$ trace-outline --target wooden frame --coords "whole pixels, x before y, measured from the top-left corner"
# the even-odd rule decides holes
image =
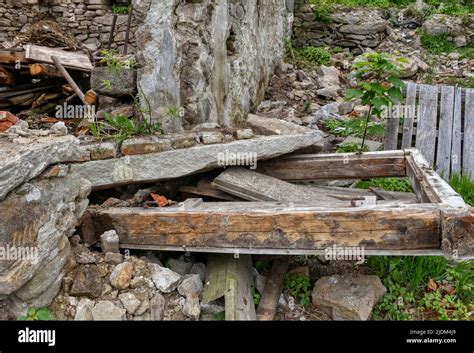
[[[407,176],[411,182],[419,202],[415,204],[394,203],[341,208],[315,207],[311,202],[299,203],[265,202],[221,202],[207,203],[192,198],[178,205],[164,208],[125,208],[91,209],[93,227],[96,237],[109,229],[115,229],[119,235],[121,247],[143,249],[198,251],[226,253],[267,254],[322,254],[327,247],[363,247],[366,255],[444,255],[450,258],[474,258],[474,210],[464,203],[463,199],[438,175],[432,170],[423,156],[415,148],[401,151],[386,151],[380,152],[289,156],[262,163],[261,171],[281,179],[296,181],[326,179],[369,178],[391,176]]]

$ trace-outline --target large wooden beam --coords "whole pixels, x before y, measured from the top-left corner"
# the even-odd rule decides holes
[[[407,250],[440,248],[440,213],[437,205],[370,206],[357,208],[330,209],[318,207],[300,207],[296,204],[292,205],[285,205],[281,203],[249,202],[237,203],[216,202],[204,203],[189,211],[181,211],[179,207],[155,209],[129,208],[113,208],[93,211],[94,225],[97,235],[114,228],[119,235],[122,246],[141,246],[179,247],[189,249],[204,247],[228,249],[265,250],[268,254],[272,254],[272,249],[282,250],[289,249],[293,251],[323,249],[335,244],[339,246],[362,246],[367,249]],[[243,204],[240,208],[234,204]]]
[[[399,177],[406,176],[405,165],[405,157],[403,151],[386,151],[382,152],[352,153],[315,155],[300,155],[286,156],[262,163],[259,166],[258,171],[276,178],[288,181],[331,179],[359,179],[383,177]]]
[[[79,70],[81,71],[90,72],[93,67],[88,56],[84,53],[80,52],[72,52],[59,49],[45,47],[34,45],[25,45],[25,58],[37,62],[42,62],[46,63],[53,64],[53,60],[50,58],[53,56],[57,57],[63,66],[69,69]]]

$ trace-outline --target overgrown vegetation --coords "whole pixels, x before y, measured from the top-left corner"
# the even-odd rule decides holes
[[[132,57],[127,57],[121,56],[113,50],[105,49],[100,51],[100,58],[99,62],[105,64],[110,72],[116,72],[127,69],[134,69],[138,66],[136,60]]]
[[[291,296],[296,299],[299,300],[299,304],[303,307],[308,306],[311,302],[312,282],[309,277],[305,276],[298,275],[294,276],[287,274],[285,278],[285,288],[288,289]]]
[[[119,142],[121,142],[133,136],[138,135],[162,133],[161,123],[151,123],[145,120],[139,121],[127,117],[121,114],[113,115],[106,113],[104,114],[105,120],[101,121],[92,122],[89,126],[92,136],[99,138],[112,138]]]
[[[435,55],[439,55],[443,53],[450,53],[455,49],[455,45],[447,39],[447,34],[431,35],[422,32],[421,37],[421,43],[422,47],[426,49],[430,53]]]
[[[450,178],[450,184],[455,191],[461,195],[466,203],[474,207],[474,181],[468,175],[461,176],[458,174],[452,174]]]
[[[44,307],[39,308],[29,307],[25,316],[19,316],[18,319],[20,321],[47,321],[54,320],[53,316],[48,308]]]
[[[407,178],[400,178],[390,177],[392,178],[386,177],[388,178],[381,178],[366,180],[362,180],[356,183],[356,188],[366,189],[371,188],[380,188],[387,191],[410,192],[414,192],[409,181]]]
[[[363,137],[366,125],[365,119],[361,118],[353,118],[351,119],[343,119],[345,120],[331,119],[325,120],[322,124],[327,131],[335,136],[346,137],[350,135],[358,137]],[[367,136],[382,136],[384,132],[384,127],[381,122],[373,121],[369,121],[367,127]]]
[[[336,151],[338,153],[346,153],[357,152],[362,150],[362,152],[368,152],[369,150],[367,146],[363,146],[363,148],[360,144],[352,143],[341,143],[343,144],[339,145]]]
[[[331,54],[327,48],[321,47],[308,46],[303,48],[295,48],[291,40],[291,38],[287,38],[285,41],[286,50],[288,58],[299,66],[302,67],[314,68],[316,66],[324,65],[328,65],[331,58]]]
[[[373,315],[373,319],[392,320],[431,319],[436,320],[471,320],[469,314],[474,308],[473,302],[474,288],[474,266],[472,262],[460,262],[455,265],[448,264],[444,257],[369,257],[366,266],[379,276],[387,289],[387,292],[375,308]]]

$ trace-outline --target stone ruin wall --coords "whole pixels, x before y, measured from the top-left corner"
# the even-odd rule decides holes
[[[0,4],[0,42],[11,40],[27,25],[42,20],[50,19],[59,23],[63,29],[72,34],[92,50],[107,46],[113,18],[112,7],[113,0],[2,0]],[[125,41],[125,34],[128,15],[118,15],[112,48],[121,50]],[[129,43],[129,52],[133,52],[135,45],[134,33],[136,28],[136,22],[132,20]]]

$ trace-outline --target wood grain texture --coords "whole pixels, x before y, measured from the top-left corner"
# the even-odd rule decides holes
[[[454,106],[455,90],[453,86],[441,86],[441,92],[440,109],[438,141],[437,145],[436,168],[436,172],[448,180],[450,175],[451,156],[452,138],[452,133],[454,110]]]
[[[235,211],[233,203],[216,203],[205,204],[197,210],[185,211],[170,209],[113,208],[104,210],[97,210],[94,214],[94,223],[95,231],[101,234],[107,230],[115,229],[119,235],[121,243],[140,245],[177,246],[191,248],[208,247],[262,249],[321,249],[334,244],[342,246],[364,246],[368,249],[420,249],[439,248],[439,212],[436,205],[369,206],[365,207],[329,210],[324,208],[298,208],[298,204],[288,205],[281,211],[265,208],[261,202],[247,202],[247,210]]]
[[[423,154],[432,167],[434,165],[435,159],[435,149],[437,130],[438,94],[438,86],[420,85],[419,102],[419,107],[417,123],[416,148]]]
[[[462,135],[462,97],[463,89],[457,86],[455,94],[454,111],[453,118],[452,137],[451,160],[451,172],[459,174],[461,173],[462,151],[462,141],[461,143]]]
[[[469,175],[474,178],[474,89],[466,89],[466,99],[465,112],[464,127],[463,160],[462,170],[464,175]]]
[[[315,180],[328,179],[350,179],[382,177],[397,177],[406,176],[404,153],[403,151],[382,151],[384,152],[350,153],[315,155],[297,155],[281,157],[268,161],[259,164],[257,171],[282,180],[291,181]]]
[[[392,109],[392,113],[389,119],[386,119],[386,124],[384,134],[384,150],[397,150],[398,140],[398,135],[400,120],[399,113],[401,105],[398,102],[397,105]]]
[[[414,122],[416,115],[416,104],[417,86],[415,83],[411,82],[407,84],[406,102],[405,113],[405,118],[403,126],[402,144],[401,149],[412,147],[413,139],[413,132]]]
[[[442,247],[444,254],[447,258],[462,259],[474,259],[474,208],[454,208],[452,209],[445,209],[442,213]]]
[[[93,67],[88,56],[81,52],[74,52],[66,51],[59,49],[45,47],[34,45],[25,45],[25,58],[33,61],[42,62],[46,63],[53,64],[52,56],[56,56],[64,67],[77,70],[89,72],[91,71]]]

